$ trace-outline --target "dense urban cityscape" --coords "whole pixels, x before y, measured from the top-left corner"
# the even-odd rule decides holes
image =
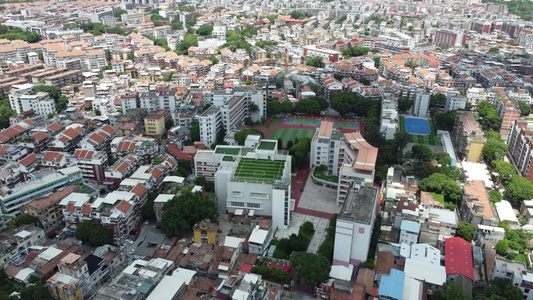
[[[0,4],[0,210],[0,299],[117,300],[231,299],[236,300],[331,299],[533,300],[533,2],[513,0],[417,1],[176,1],[154,0],[99,1],[36,1],[2,0]]]

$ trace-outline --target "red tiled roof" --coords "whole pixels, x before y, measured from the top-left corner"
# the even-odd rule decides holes
[[[188,161],[192,161],[193,158],[186,154],[182,152],[179,148],[174,145],[169,145],[168,147],[167,145],[167,150],[178,159],[184,159]]]
[[[459,237],[445,239],[445,266],[447,275],[456,275],[460,274],[473,280],[474,280],[472,252],[471,248],[471,244]]]
[[[91,205],[87,204],[83,206],[81,210],[81,213],[84,214],[90,214],[91,210]]]
[[[127,213],[132,206],[128,201],[123,200],[116,206],[117,210],[118,210],[124,213]]]
[[[95,153],[94,151],[86,150],[79,150],[79,149],[74,152],[73,156],[79,159],[92,159]]]
[[[59,162],[63,159],[64,155],[64,154],[60,152],[57,152],[47,151],[43,159],[44,161],[53,162]]]
[[[36,133],[31,136],[35,139],[35,141],[39,142],[43,140],[49,136],[45,133],[40,131]]]
[[[19,161],[20,164],[26,167],[27,167],[36,162],[37,158],[35,154],[33,153],[27,156],[23,159]]]
[[[55,132],[56,132],[64,127],[64,126],[56,122],[57,123],[54,123],[50,124],[47,128],[52,131]]]
[[[163,172],[158,168],[154,168],[151,173],[157,181],[158,178],[159,180],[159,178],[162,174]]]
[[[137,184],[131,192],[135,194],[139,197],[141,197],[147,190],[147,188],[142,185],[143,184],[139,184],[141,183]]]

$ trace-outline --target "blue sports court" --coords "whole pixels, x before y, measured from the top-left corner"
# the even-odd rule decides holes
[[[409,117],[405,117],[404,120],[404,127],[405,131],[411,134],[422,135],[430,135],[431,131],[428,120],[421,118]]]

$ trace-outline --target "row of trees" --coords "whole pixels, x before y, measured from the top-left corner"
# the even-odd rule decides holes
[[[15,40],[22,40],[29,43],[34,43],[38,42],[42,39],[41,35],[37,34],[37,33],[25,31],[21,29],[17,28],[14,28],[10,29],[6,26],[2,25],[0,25],[0,38],[2,39]]]
[[[343,50],[342,52],[344,56],[347,56],[354,57],[366,55],[370,50],[369,48],[365,47],[350,47],[348,48]]]
[[[255,274],[261,275],[263,279],[269,280],[283,284],[290,284],[293,278],[292,274],[289,272],[276,268],[270,268],[266,265],[261,265],[263,266],[256,266],[252,267],[251,272]]]
[[[335,239],[336,224],[337,220],[338,214],[334,214],[330,220],[326,229],[326,235],[324,240],[320,246],[319,247],[317,254],[318,254],[327,258],[330,262],[331,263],[333,262],[333,258]]]
[[[332,95],[330,100],[331,104],[331,107],[344,116],[350,113],[352,113],[358,116],[366,116],[371,107],[378,102],[372,100],[366,99],[355,94],[351,93],[341,93]]]
[[[283,238],[273,243],[276,245],[276,249],[274,251],[274,257],[281,259],[289,259],[292,253],[300,251],[306,251],[308,247],[314,233],[314,225],[308,221],[301,225],[298,234],[299,235],[293,234],[287,238]]]
[[[477,106],[477,110],[482,118],[482,124],[485,130],[493,129],[495,131],[499,130],[501,125],[501,119],[498,113],[491,103],[487,101],[480,101]]]
[[[311,139],[309,138],[300,138],[295,141],[294,145],[290,148],[288,148],[289,152],[289,153],[293,158],[292,163],[293,161],[293,167],[299,166],[303,163],[304,163],[310,150],[311,144]]]
[[[505,234],[504,239],[498,242],[494,248],[498,254],[503,256],[510,260],[514,260],[523,262],[527,265],[531,264],[530,263],[528,255],[529,251],[529,246],[528,242],[533,238],[533,234],[524,232],[523,230],[511,230],[507,224],[503,222],[500,222],[499,226],[505,229]],[[514,251],[509,251],[510,248]]]

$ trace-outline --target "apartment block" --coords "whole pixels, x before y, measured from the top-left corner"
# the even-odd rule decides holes
[[[311,167],[316,167],[322,165],[326,165],[328,175],[339,176],[337,195],[337,204],[342,205],[345,201],[348,189],[353,183],[358,188],[369,186],[373,184],[378,149],[367,143],[359,132],[345,133],[342,138],[339,130],[333,129],[333,122],[322,121],[312,140],[311,149]]]
[[[413,113],[416,117],[426,118],[427,116],[430,100],[430,94],[422,90],[417,90],[416,94],[415,95]]]
[[[521,118],[522,119],[515,120],[511,129],[507,144],[509,148],[509,155],[512,162],[518,170],[520,174],[529,180],[533,180],[533,170],[531,164],[533,157],[532,149],[533,145],[532,136],[533,138],[533,124],[528,123],[526,120]]]
[[[379,190],[374,187],[368,187],[360,189],[351,184],[347,193],[346,200],[337,219],[335,234],[335,241],[333,259],[333,265],[340,265],[348,268],[350,265],[357,266],[361,263],[367,260],[373,228],[376,217],[376,209]]]
[[[77,149],[73,154],[73,156],[76,160],[76,164],[82,171],[82,177],[91,181],[101,182],[105,181],[104,171],[108,166],[108,156],[106,152],[105,152]]]
[[[155,113],[151,115],[149,115],[144,118],[144,122],[145,134],[148,136],[161,137],[166,131],[166,123],[170,118],[168,110],[160,110]]]
[[[499,96],[494,100],[493,104],[499,115],[501,120],[501,124],[500,133],[503,139],[507,139],[509,135],[511,128],[513,124],[520,116],[520,111],[510,99],[505,96]]]
[[[49,236],[53,234],[55,229],[57,229],[59,225],[63,223],[63,214],[59,203],[61,200],[79,189],[78,185],[73,185],[65,188],[54,193],[47,197],[32,201],[26,205],[27,212],[28,214],[38,218],[41,225],[45,231]]]
[[[457,113],[454,130],[452,133],[452,141],[456,150],[457,155],[461,160],[465,160],[469,162],[480,162],[482,158],[482,150],[486,142],[484,135],[477,122],[472,112],[468,111],[458,111]]]
[[[45,84],[50,86],[65,87],[65,86],[81,84],[83,81],[82,71],[80,70],[73,70],[45,78]]]

